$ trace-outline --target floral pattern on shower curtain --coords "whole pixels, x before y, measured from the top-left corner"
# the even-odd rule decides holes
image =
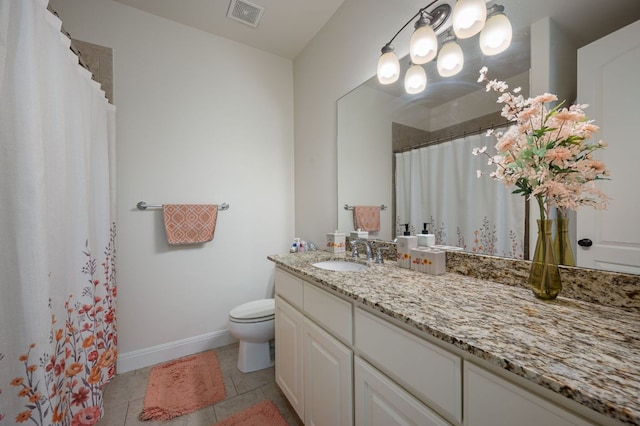
[[[486,161],[472,155],[472,148],[495,144],[495,138],[482,134],[477,134],[442,143],[395,154],[396,168],[396,235],[401,235],[404,228],[402,224],[408,224],[412,234],[420,233],[427,222],[430,233],[434,233],[437,244],[460,247],[469,252],[515,258],[523,258],[525,209],[522,197],[512,194],[512,190],[488,178],[488,172],[492,171]],[[483,170],[487,174],[478,178],[477,170]]]
[[[60,32],[62,22],[47,11],[47,0],[11,0],[0,2],[0,276],[0,425],[18,424],[55,425],[94,425],[103,415],[103,388],[115,374],[117,351],[116,303],[115,148],[115,110],[88,71],[78,66],[78,59],[69,49],[70,40]]]

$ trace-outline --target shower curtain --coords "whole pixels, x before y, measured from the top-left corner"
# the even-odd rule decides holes
[[[402,235],[402,224],[409,224],[413,234],[421,232],[424,223],[428,223],[429,231],[435,235],[437,244],[461,247],[469,252],[523,259],[525,210],[523,197],[511,193],[514,188],[507,188],[501,183],[490,179],[488,175],[493,169],[487,164],[486,157],[472,155],[472,148],[495,145],[495,138],[484,133],[465,137],[451,141],[395,154],[396,168],[396,235]],[[478,178],[476,170],[481,170],[486,174]]]
[[[114,200],[115,112],[88,71],[78,65],[78,58],[69,50],[70,40],[60,32],[61,22],[47,10],[47,0],[2,0],[0,4],[0,390],[0,425],[18,424],[55,425],[92,425],[102,416],[102,396],[104,385],[115,375],[116,347],[116,294]]]

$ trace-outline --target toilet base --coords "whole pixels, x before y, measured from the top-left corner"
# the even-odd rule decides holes
[[[261,343],[253,343],[244,341],[240,341],[239,347],[237,367],[241,372],[246,373],[272,367],[274,364],[271,357],[270,345],[269,341]]]

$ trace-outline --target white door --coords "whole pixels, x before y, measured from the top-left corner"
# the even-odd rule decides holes
[[[277,295],[275,310],[275,347],[276,355],[275,370],[276,382],[300,418],[304,420],[304,398],[303,375],[303,314]]]
[[[304,378],[305,394],[305,426],[349,426],[353,424],[352,353],[350,349],[309,320],[304,318],[304,340],[305,374]]]
[[[578,50],[578,103],[590,105],[585,112],[601,129],[595,137],[607,143],[608,147],[598,153],[611,173],[611,181],[601,181],[601,189],[612,198],[606,211],[597,211],[590,208],[581,208],[577,214],[577,238],[576,261],[579,266],[621,272],[640,274],[640,186],[637,173],[640,169],[640,146],[638,126],[640,118],[640,37],[640,20],[626,27]]]

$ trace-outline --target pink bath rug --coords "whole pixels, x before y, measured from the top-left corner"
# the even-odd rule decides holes
[[[140,420],[167,420],[175,417],[193,412],[222,400],[227,396],[217,356],[214,350],[203,353],[168,362],[153,368],[150,372],[142,412],[140,416]]]
[[[213,426],[287,426],[287,422],[283,417],[275,405],[270,400],[265,400],[235,414],[234,415],[214,424]]]

